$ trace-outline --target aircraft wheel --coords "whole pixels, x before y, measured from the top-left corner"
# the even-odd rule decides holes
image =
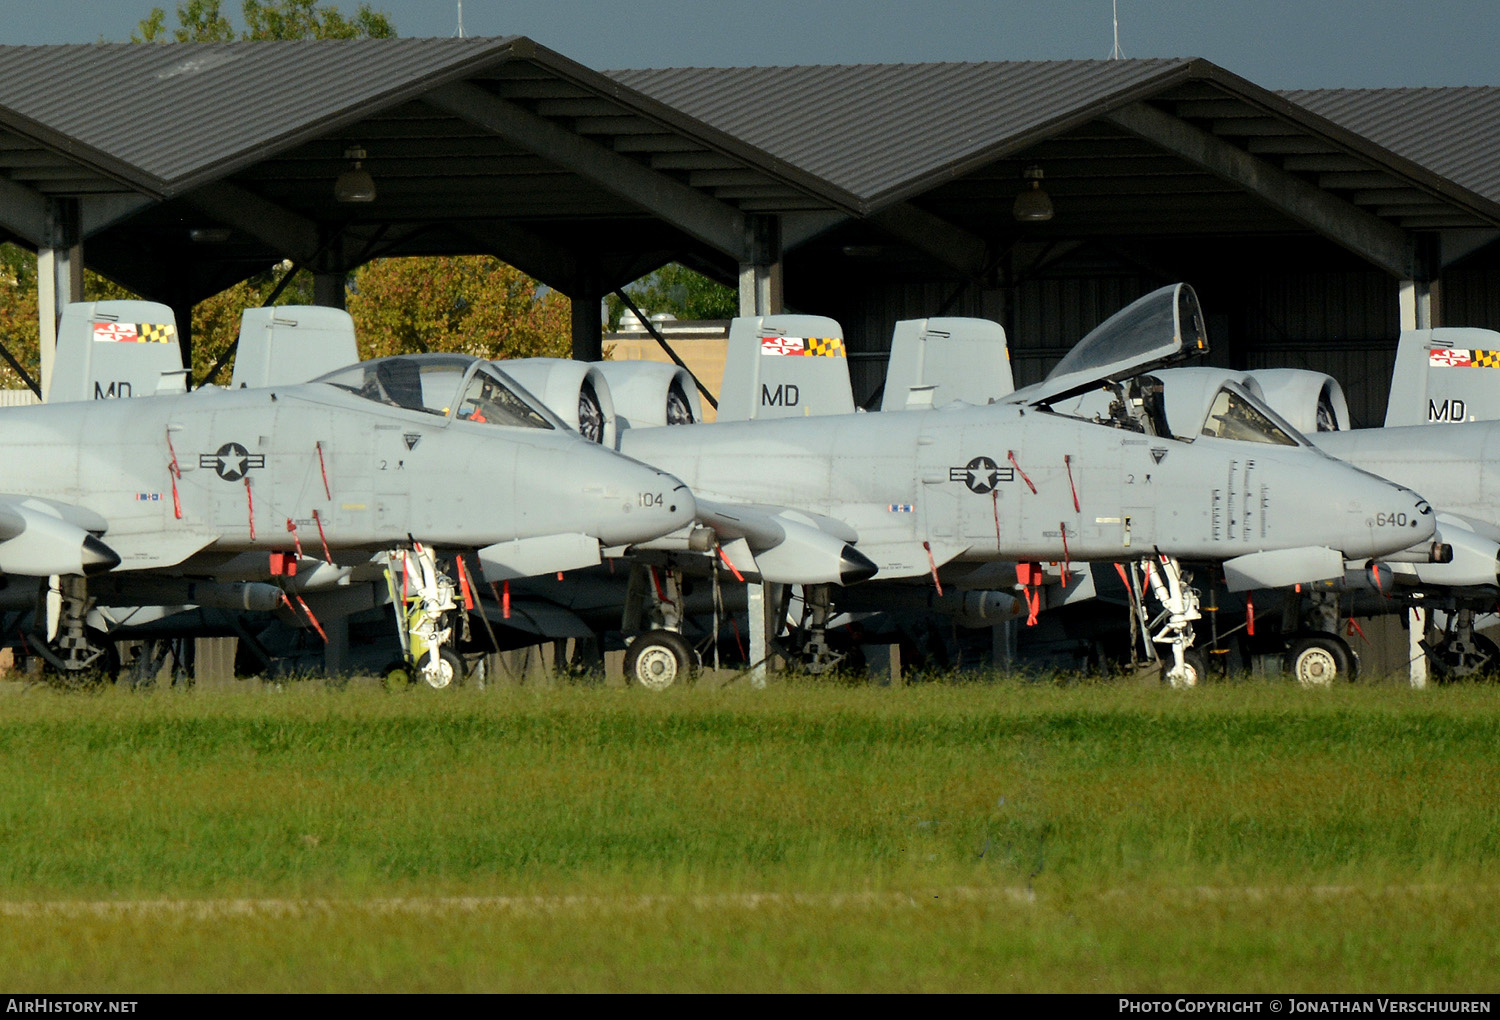
[[[48,685],[60,690],[75,691],[93,690],[117,681],[121,668],[120,657],[114,641],[101,631],[90,628],[86,631],[90,658],[86,665],[76,669],[58,670],[44,659],[44,676]]]
[[[1285,655],[1284,666],[1286,672],[1299,684],[1305,687],[1330,687],[1341,681],[1352,682],[1356,675],[1355,657],[1347,643],[1336,635],[1319,633],[1299,635],[1292,641]]]
[[[461,685],[465,677],[465,666],[461,657],[449,648],[444,647],[439,650],[439,658],[436,669],[430,672],[426,668],[431,658],[431,651],[424,652],[421,660],[416,663],[413,672],[413,683],[423,683],[434,689],[445,689]]]
[[[1442,681],[1452,681],[1478,679],[1494,679],[1500,672],[1500,649],[1493,641],[1479,634],[1473,634],[1468,641],[1462,642],[1455,638],[1443,642],[1429,656],[1435,677]]]
[[[1162,684],[1175,688],[1190,688],[1198,686],[1206,681],[1207,673],[1206,661],[1203,655],[1196,650],[1190,649],[1184,652],[1184,663],[1185,675],[1173,676],[1171,672],[1175,663],[1172,657],[1164,657],[1161,669]]]
[[[656,630],[640,635],[631,642],[624,663],[625,676],[628,683],[637,684],[649,690],[664,690],[675,685],[687,683],[694,671],[695,657],[691,647],[681,635],[668,630]]]
[[[380,673],[381,682],[384,689],[390,692],[400,692],[409,689],[412,684],[412,671],[409,665],[403,660],[395,660],[384,668]]]

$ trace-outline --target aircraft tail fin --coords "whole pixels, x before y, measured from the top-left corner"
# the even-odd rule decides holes
[[[167,305],[139,300],[90,301],[67,304],[59,324],[55,368],[46,397],[50,403],[183,392],[187,385],[174,313]]]
[[[238,345],[230,386],[234,388],[297,384],[360,361],[352,318],[345,310],[319,306],[288,305],[245,309],[242,315]]]
[[[958,401],[981,405],[1008,395],[1015,389],[1004,329],[996,322],[979,318],[941,317],[898,321],[895,327],[881,406],[882,411],[939,407]]]
[[[805,314],[734,318],[731,323],[717,418],[718,422],[853,413],[855,409],[841,327],[833,319]]]
[[[1400,337],[1385,421],[1387,427],[1393,426],[1500,419],[1500,333],[1483,328],[1445,328],[1403,331]]]

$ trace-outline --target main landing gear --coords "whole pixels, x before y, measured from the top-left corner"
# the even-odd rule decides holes
[[[1445,629],[1430,628],[1421,643],[1435,679],[1445,682],[1493,677],[1500,672],[1500,650],[1493,641],[1474,631],[1475,612],[1470,608],[1461,608],[1449,614]]]
[[[650,625],[628,643],[623,670],[626,682],[650,690],[659,691],[689,683],[695,676],[699,662],[693,647],[681,633],[684,619],[684,584],[682,571],[669,567],[635,565],[632,570],[626,601],[623,627],[628,631]]]
[[[90,688],[113,681],[120,671],[120,659],[114,644],[104,633],[87,625],[87,617],[94,604],[87,594],[87,581],[83,576],[54,576],[42,596],[42,608],[47,627],[45,642],[36,642],[35,649],[44,661],[47,680],[51,685],[66,689]]]
[[[1192,623],[1201,618],[1199,594],[1185,583],[1180,565],[1175,558],[1158,555],[1145,558],[1142,565],[1156,597],[1163,608],[1147,629],[1157,629],[1151,636],[1153,643],[1170,647],[1171,657],[1163,657],[1161,673],[1163,682],[1175,688],[1196,686],[1206,678],[1206,664],[1202,654],[1192,649],[1195,636]]]
[[[440,570],[433,549],[415,542],[410,549],[402,548],[391,551],[387,577],[404,660],[392,664],[384,671],[387,688],[398,689],[416,681],[432,689],[445,689],[462,683],[466,673],[464,661],[452,648],[453,628],[448,615],[458,607],[454,600],[455,584],[449,576]]]

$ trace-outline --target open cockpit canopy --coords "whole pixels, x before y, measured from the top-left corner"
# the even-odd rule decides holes
[[[1209,351],[1203,316],[1195,293],[1189,285],[1179,283],[1158,289],[1120,310],[1088,334],[1059,362],[1042,382],[1017,391],[1004,402],[1048,404],[1108,383],[1125,379],[1190,356]]]

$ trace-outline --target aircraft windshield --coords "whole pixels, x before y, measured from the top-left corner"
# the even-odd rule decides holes
[[[452,407],[463,377],[477,359],[454,355],[425,355],[389,357],[361,363],[325,375],[313,381],[327,383],[380,403],[446,417]]]
[[[461,420],[517,427],[552,429],[552,425],[545,417],[513,391],[496,375],[481,366],[469,382],[458,405],[457,417]]]
[[[1256,405],[1251,396],[1235,387],[1226,385],[1217,393],[1202,430],[1203,435],[1219,438],[1288,446],[1300,445],[1289,433],[1290,426],[1284,427]]]

